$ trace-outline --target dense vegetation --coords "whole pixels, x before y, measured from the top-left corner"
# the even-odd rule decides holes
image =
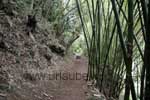
[[[149,94],[150,88],[149,80],[150,80],[149,76],[150,68],[149,64],[150,60],[150,32],[149,28],[150,24],[150,9],[149,0],[95,0],[97,1],[92,0],[88,0],[82,1],[76,0],[77,5],[79,14],[83,28],[83,30],[87,46],[89,61],[89,80],[94,79],[97,81],[97,87],[102,91],[108,95],[108,96],[117,98],[125,86],[125,93],[124,100],[129,100],[130,94],[131,92],[132,100],[138,100],[136,99],[145,100],[149,100],[150,98]],[[109,76],[108,80],[106,76]]]
[[[150,100],[150,4],[150,0],[0,0],[0,14],[6,13],[9,16],[16,16],[19,14],[29,17],[29,16],[34,19],[34,23],[33,28],[38,27],[38,22],[45,25],[41,27],[45,30],[55,34],[61,44],[66,48],[66,52],[70,54],[69,49],[71,52],[81,53],[87,56],[89,60],[88,76],[88,80],[96,80],[96,86],[100,92],[104,93],[108,98],[111,97],[119,99],[120,94],[124,93],[124,100],[129,100],[131,96],[132,100]],[[75,42],[78,38],[79,41]]]
[[[75,40],[79,38],[81,28],[81,24],[79,24],[79,21],[77,17],[76,7],[75,3],[69,2],[72,0],[67,1],[57,0],[58,1],[52,0],[1,0],[0,3],[0,9],[4,11],[6,13],[10,15],[11,14],[21,14],[25,16],[26,16],[30,15],[35,17],[35,18],[38,23],[42,22],[44,24],[48,23],[48,25],[46,25],[42,28],[48,27],[50,26],[51,27],[50,31],[54,32],[56,36],[64,46],[68,49],[70,49],[69,48]]]

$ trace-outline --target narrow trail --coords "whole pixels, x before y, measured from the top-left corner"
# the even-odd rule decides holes
[[[87,75],[87,62],[85,58],[77,59],[74,58],[72,61],[73,62],[67,62],[69,63],[65,64],[65,67],[68,68],[64,71],[68,73],[69,73],[70,78],[72,77],[73,79],[73,75],[75,76],[75,74],[77,79],[76,80],[74,76],[74,78],[72,81],[71,79],[65,80],[60,80],[59,87],[60,88],[56,91],[59,93],[55,94],[55,100],[86,100],[86,92],[87,90],[86,85],[86,81],[83,79],[85,79],[85,75]]]
[[[8,96],[8,100],[86,100],[87,86],[85,79],[85,77],[80,77],[84,75],[84,76],[87,75],[87,62],[86,58],[77,59],[73,58],[70,58],[69,61],[65,61],[65,62],[60,64],[59,66],[61,66],[62,70],[61,68],[59,72],[58,70],[58,74],[60,71],[62,74],[65,73],[69,73],[69,75],[66,75],[71,77],[71,79],[68,78],[67,80],[62,78],[63,79],[57,78],[59,79],[47,80],[31,82],[24,82],[24,84],[17,90],[13,93]],[[78,73],[77,79],[75,79],[73,75],[77,75],[75,74]],[[49,71],[48,69],[47,71]]]

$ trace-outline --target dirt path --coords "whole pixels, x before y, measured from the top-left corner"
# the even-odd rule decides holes
[[[73,61],[72,62],[68,62],[68,64],[65,64],[66,69],[65,72],[66,74],[66,72],[69,73],[69,79],[67,80],[60,80],[58,92],[59,93],[55,94],[55,100],[86,100],[86,94],[85,94],[87,90],[86,89],[86,83],[84,79],[85,79],[85,76],[87,72],[87,61],[83,58],[79,59],[73,59]]]
[[[40,80],[34,81],[29,81],[23,82],[23,84],[16,90],[8,96],[7,100],[86,100],[86,93],[87,91],[86,82],[84,79],[83,75],[85,76],[87,72],[87,60],[84,58],[79,59],[71,58],[70,57],[69,61],[65,61],[64,63],[60,64],[60,67],[63,68],[59,70],[58,73],[61,72],[61,76],[63,74],[69,73],[67,75],[68,78],[67,79],[61,78],[61,79],[58,77],[57,81],[56,78],[51,80],[47,80],[39,81]],[[78,73],[77,76],[77,80],[76,77],[76,73]],[[48,72],[51,70],[47,70]]]

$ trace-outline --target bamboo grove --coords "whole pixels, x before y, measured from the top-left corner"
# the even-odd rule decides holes
[[[119,98],[120,93],[124,90],[124,100],[129,100],[131,95],[132,100],[150,100],[150,4],[149,6],[150,0],[76,0],[77,7],[81,22],[85,39],[87,46],[89,61],[88,76],[88,80],[96,80],[96,85],[99,89],[102,92],[108,97]]]

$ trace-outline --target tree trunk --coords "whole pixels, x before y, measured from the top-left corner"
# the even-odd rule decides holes
[[[132,99],[132,100],[136,100],[136,95],[135,91],[134,84],[132,77],[132,62],[133,48],[133,36],[134,32],[133,27],[133,2],[132,0],[128,0],[128,36],[127,51],[127,55],[128,53],[127,58],[126,73],[126,81],[125,85],[126,83],[125,91],[125,95],[124,100],[129,100],[130,92],[131,89]]]
[[[150,0],[149,0],[148,11],[148,18],[147,16],[148,20],[147,18],[146,29],[146,37],[145,50],[144,61],[144,65],[146,69],[146,80],[145,95],[145,100],[150,100]]]

